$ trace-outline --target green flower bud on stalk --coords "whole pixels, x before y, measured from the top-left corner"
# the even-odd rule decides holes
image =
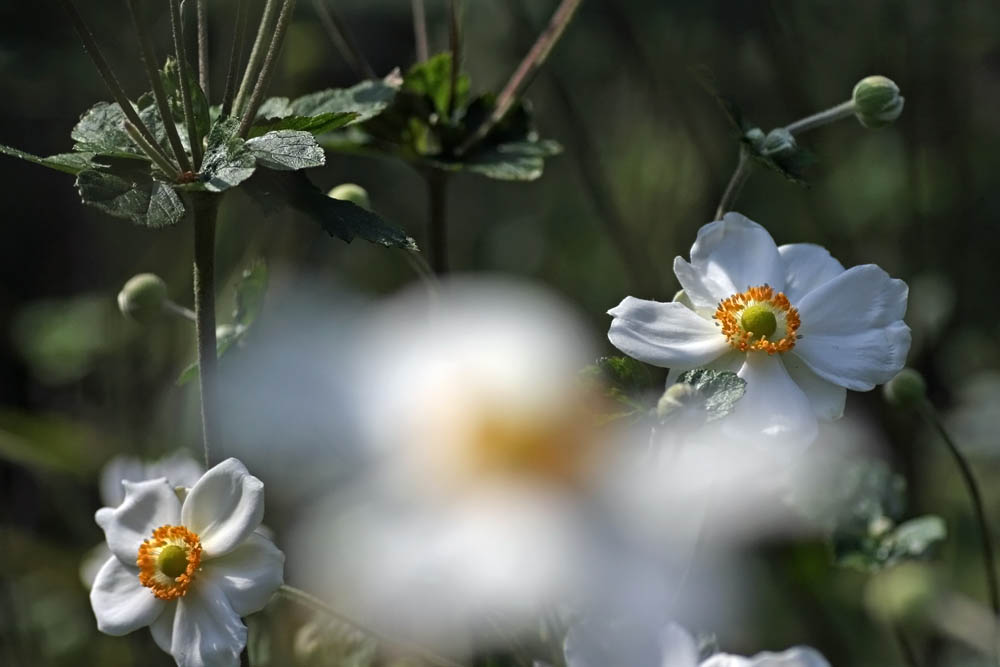
[[[371,204],[369,196],[366,190],[357,184],[351,183],[345,183],[336,186],[329,191],[328,196],[335,199],[349,201],[367,210],[371,211]]]
[[[921,374],[912,368],[905,368],[884,386],[883,391],[886,401],[892,405],[902,408],[915,408],[926,398],[926,383]]]
[[[760,152],[765,156],[779,156],[793,152],[798,149],[796,140],[790,132],[784,128],[777,128],[767,134],[760,146]]]
[[[903,109],[904,99],[899,93],[899,88],[893,81],[883,76],[876,75],[867,77],[858,82],[854,88],[852,98],[857,118],[864,127],[874,129],[889,125],[899,117]]]
[[[167,284],[158,276],[151,273],[143,273],[135,276],[128,280],[118,295],[117,299],[120,310],[127,317],[141,323],[146,324],[153,322],[163,313],[167,300]]]

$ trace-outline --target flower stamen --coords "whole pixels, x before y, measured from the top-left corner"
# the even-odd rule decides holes
[[[152,536],[141,544],[138,551],[136,564],[139,568],[139,579],[143,586],[150,588],[156,597],[166,600],[172,600],[185,595],[200,565],[202,548],[198,535],[181,526],[164,525],[153,531]]]
[[[798,311],[790,303],[785,295],[765,284],[734,295],[720,302],[714,318],[720,324],[728,342],[736,349],[744,352],[758,350],[773,354],[788,351],[794,347],[800,322]]]

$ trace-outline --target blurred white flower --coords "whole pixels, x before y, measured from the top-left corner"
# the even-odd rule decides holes
[[[282,583],[284,556],[271,541],[254,532],[260,524],[264,511],[263,484],[235,459],[228,459],[206,472],[182,498],[165,478],[124,484],[125,498],[117,508],[105,507],[98,511],[95,519],[104,531],[112,555],[97,574],[90,596],[99,630],[118,637],[148,625],[158,646],[172,655],[180,667],[236,667],[246,642],[246,628],[240,618],[261,609]]]
[[[154,461],[145,461],[137,457],[126,455],[118,455],[109,460],[102,469],[99,484],[100,496],[104,506],[117,507],[125,498],[124,481],[136,482],[163,477],[174,487],[192,487],[204,472],[203,466],[186,452],[180,450]],[[90,589],[98,572],[111,555],[106,543],[101,542],[86,553],[81,563],[79,574],[85,588]]]
[[[748,658],[719,652],[700,662],[698,646],[693,637],[683,628],[675,623],[669,623],[658,632],[648,633],[634,627],[612,627],[596,630],[591,623],[583,622],[572,627],[565,641],[565,656],[567,667],[830,667],[825,658],[812,648],[800,646],[778,653],[764,652]]]
[[[816,435],[817,419],[838,419],[843,413],[846,390],[866,391],[892,378],[903,367],[910,345],[910,329],[902,320],[906,309],[908,288],[902,280],[893,279],[877,265],[860,265],[847,270],[822,247],[810,244],[776,245],[765,228],[736,213],[727,213],[724,218],[701,227],[691,251],[691,263],[677,256],[673,268],[683,289],[674,302],[664,303],[628,297],[608,313],[614,317],[608,336],[616,347],[638,360],[671,369],[671,382],[680,372],[701,366],[732,371],[747,381],[747,391],[728,420],[734,431],[750,438],[755,434],[808,444]]]

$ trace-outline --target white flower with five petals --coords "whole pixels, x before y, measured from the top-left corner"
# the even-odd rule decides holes
[[[816,436],[817,419],[836,419],[843,415],[846,390],[866,391],[891,379],[904,365],[910,345],[910,328],[902,321],[907,305],[908,286],[872,263],[846,269],[821,246],[802,243],[777,246],[766,229],[738,213],[727,213],[724,218],[701,227],[691,251],[691,263],[677,256],[673,267],[683,291],[674,302],[664,303],[628,297],[608,313],[614,317],[608,337],[617,348],[640,361],[671,369],[670,382],[681,372],[700,366],[733,371],[747,382],[747,390],[730,419],[744,433],[750,432],[808,443]]]
[[[232,457],[207,471],[182,498],[164,478],[134,483],[124,481],[125,497],[119,507],[99,509],[96,515],[112,554],[96,576],[90,596],[99,630],[118,637],[148,625],[158,646],[172,655],[180,667],[237,667],[248,633],[240,618],[261,609],[283,582],[284,554],[269,540],[255,531],[261,523],[264,507],[263,484]]]

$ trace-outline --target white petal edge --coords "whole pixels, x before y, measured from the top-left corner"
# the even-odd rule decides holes
[[[726,214],[723,219],[703,226],[699,231],[691,252],[691,263],[706,288],[720,290],[714,293],[717,301],[745,290],[749,287],[767,284],[779,291],[784,290],[785,272],[783,263],[773,239],[765,228],[740,214],[732,212]]]
[[[711,656],[700,664],[699,667],[750,667],[751,661],[746,657],[723,653],[719,653]]]
[[[151,536],[153,531],[160,526],[179,524],[181,516],[181,505],[173,489],[164,478],[139,482],[123,482],[126,497],[117,508],[102,508],[95,514],[95,520],[105,533],[107,544],[114,555],[125,565],[134,565],[140,544]]]
[[[662,653],[661,667],[697,667],[698,661],[698,649],[693,637],[682,627],[675,623],[670,623],[661,632],[660,641]]]
[[[839,261],[832,257],[828,250],[818,245],[806,243],[779,245],[778,251],[784,265],[785,275],[784,292],[793,305],[812,290],[844,273],[845,269]]]
[[[830,667],[828,662],[817,650],[804,646],[796,646],[780,653],[764,652],[751,657],[748,662],[748,667]]]
[[[791,352],[820,377],[835,384],[856,391],[867,391],[892,379],[905,365],[911,342],[910,328],[900,320],[888,326],[851,334],[812,335],[801,338]]]
[[[206,560],[218,557],[230,551],[240,544],[260,525],[264,510],[264,497],[263,482],[251,475],[243,464],[235,458],[229,458],[210,469],[191,489],[186,497],[181,510],[181,518],[185,527],[198,534],[203,547],[203,556]]]
[[[177,607],[177,603],[173,602],[166,605],[163,612],[150,626],[150,631],[154,641],[160,649],[171,655],[172,647],[173,628]]]
[[[906,312],[908,288],[904,281],[892,278],[877,265],[868,264],[853,267],[812,290],[794,305],[799,311],[801,323],[798,333],[802,337],[860,332],[887,326],[901,320]]]
[[[222,591],[211,580],[199,579],[191,586],[186,595],[178,599],[171,639],[171,653],[179,667],[239,667],[240,655],[247,642],[247,630],[241,619],[231,607]]]
[[[787,453],[803,449],[815,439],[818,431],[817,421],[811,404],[803,391],[790,377],[780,357],[760,352],[749,353],[745,362],[737,374],[747,382],[745,394],[736,404],[733,412],[722,420],[721,425],[727,436],[750,445],[756,444],[775,451]]]
[[[138,568],[128,568],[115,557],[110,557],[97,574],[90,595],[90,600],[97,622],[97,627],[101,632],[114,636],[122,636],[153,623],[163,611],[166,603],[155,596],[150,589],[143,587],[138,578]]]
[[[844,387],[826,380],[818,376],[795,355],[786,353],[781,357],[789,375],[805,394],[811,404],[817,418],[826,421],[831,421],[839,419],[843,416],[846,400],[847,391]]]
[[[711,321],[701,317],[679,302],[665,303],[626,297],[618,306],[607,313],[614,317],[608,335],[610,342],[627,355],[644,362],[663,367],[689,369],[711,362],[729,350],[729,345],[719,328]]]
[[[221,557],[206,562],[200,576],[209,579],[222,590],[234,611],[241,616],[246,616],[263,608],[274,593],[283,584],[284,554],[268,539],[256,533],[249,536],[243,544]]]

